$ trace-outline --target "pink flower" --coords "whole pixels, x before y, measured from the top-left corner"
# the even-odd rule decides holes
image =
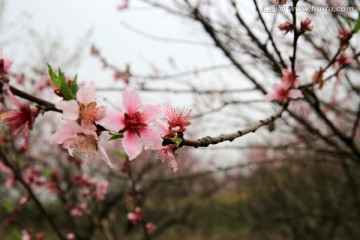
[[[337,62],[341,65],[350,65],[355,63],[355,60],[353,58],[349,57],[344,54],[340,54],[337,59]]]
[[[143,213],[142,209],[140,207],[136,207],[135,210],[135,212],[130,212],[127,214],[127,218],[135,225],[142,219]]]
[[[86,129],[96,130],[95,122],[99,120],[103,117],[106,110],[106,106],[97,106],[96,100],[97,96],[96,92],[96,88],[95,83],[91,82],[87,85],[86,85],[79,89],[76,96],[77,100],[63,101],[58,102],[55,106],[59,109],[63,111],[63,118],[66,120],[76,121],[80,121],[82,127]]]
[[[177,163],[175,159],[175,151],[176,149],[174,145],[169,145],[162,148],[162,149],[157,151],[157,156],[160,160],[162,164],[166,162],[169,168],[170,168],[175,172],[177,172],[179,168]]]
[[[292,72],[286,69],[282,69],[283,78],[282,76],[281,80],[283,85],[287,88],[298,88],[300,84],[300,79]]]
[[[6,74],[9,67],[12,65],[13,61],[11,59],[7,58],[3,58],[1,55],[2,55],[0,50],[0,75],[1,74]]]
[[[281,103],[287,101],[288,99],[292,99],[303,98],[303,96],[300,90],[294,89],[289,89],[285,86],[281,84],[274,84],[274,92],[272,93],[268,93],[265,97],[266,100],[271,101],[276,101]]]
[[[12,176],[8,178],[5,184],[5,187],[8,189],[12,187],[16,181],[16,177],[17,176],[13,175]]]
[[[348,29],[344,29],[342,30],[338,30],[338,34],[337,38],[338,38],[340,42],[340,47],[341,45],[344,49],[345,48],[349,45],[349,41],[351,37],[351,34],[349,30]]]
[[[191,123],[190,118],[189,116],[191,112],[192,111],[184,108],[180,109],[181,108],[170,108],[169,106],[165,106],[165,116],[170,129],[177,132],[185,132],[187,125],[188,127]]]
[[[108,181],[104,180],[106,181],[100,181],[97,186],[96,191],[94,193],[95,198],[102,200],[106,199],[105,198],[106,192],[107,194],[107,189],[109,184]]]
[[[39,112],[38,108],[32,108],[19,102],[12,93],[8,85],[4,83],[3,90],[6,99],[14,105],[15,105],[17,109],[10,109],[4,108],[0,114],[0,121],[9,126],[9,133],[15,135],[13,136],[18,137],[21,133],[25,132],[25,148],[28,144],[28,140],[29,130],[31,130],[36,117],[38,116]]]
[[[121,129],[124,133],[124,138],[122,143],[125,151],[129,157],[129,160],[133,160],[139,155],[142,150],[143,146],[152,150],[156,150],[161,149],[163,140],[158,132],[153,128],[152,122],[161,115],[161,107],[158,105],[142,105],[140,97],[134,89],[127,87],[123,94],[123,104],[126,112],[123,114],[116,110],[108,110],[105,115],[106,116],[97,122],[97,123],[103,126],[109,130],[119,132]]]
[[[29,195],[25,196],[20,199],[20,205],[24,205],[28,203],[31,199]]]
[[[147,233],[151,234],[152,233],[156,230],[156,225],[154,223],[150,222],[148,223],[147,223],[145,227],[146,227],[146,229]]]
[[[32,238],[32,236],[31,236],[29,231],[25,229],[23,230],[22,231],[22,235],[21,240],[31,240]]]
[[[75,234],[73,233],[68,233],[67,235],[67,239],[72,240],[70,239],[75,239]]]
[[[69,155],[77,158],[85,162],[90,163],[97,158],[103,159],[102,160],[111,167],[114,167],[107,155],[105,149],[100,145],[98,143],[99,139],[95,131],[83,128],[75,122],[64,122],[63,124],[55,134],[51,136],[50,141],[52,143],[63,144],[63,147],[69,151]]]
[[[82,216],[84,212],[87,207],[87,204],[85,203],[83,203],[79,205],[74,207],[70,210],[70,214],[73,216]]]

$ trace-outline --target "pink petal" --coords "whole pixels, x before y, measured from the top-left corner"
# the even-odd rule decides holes
[[[161,136],[165,136],[165,135],[169,134],[169,126],[166,122],[162,121],[154,121],[153,126],[155,130],[156,128],[156,130]]]
[[[92,82],[91,82],[86,85],[80,88],[77,93],[77,101],[85,105],[92,102],[96,102],[97,95],[96,91],[96,87],[94,83]]]
[[[13,63],[13,60],[8,58],[5,58],[4,61],[4,69],[6,69],[10,67]]]
[[[104,117],[98,121],[96,123],[104,127],[109,130],[117,132],[125,127],[125,122],[124,115],[120,112],[117,110],[112,109],[108,109],[106,112]]]
[[[141,100],[139,95],[138,94],[134,89],[130,88],[126,88],[123,94],[123,102],[126,112],[131,115],[137,111],[141,104]]]
[[[159,132],[152,128],[148,127],[143,131],[141,133],[141,138],[143,141],[144,145],[148,148],[152,150],[159,150],[162,148],[162,144],[163,140],[161,137]]]
[[[176,158],[169,158],[167,162],[169,168],[170,168],[174,171],[172,172],[177,172],[179,168],[179,167],[175,159]]]
[[[131,212],[127,214],[127,218],[131,221],[137,221],[137,215],[134,213]]]
[[[98,149],[100,158],[101,159],[109,166],[112,168],[114,168],[114,166],[111,162],[105,150],[102,146],[98,145]]]
[[[71,122],[59,127],[61,128],[50,137],[50,143],[62,144],[65,141],[71,138],[74,138],[78,135],[76,134],[83,131],[81,127],[75,122]]]
[[[289,98],[293,99],[302,98],[303,98],[303,95],[301,91],[299,90],[294,89],[290,90],[288,94]]]
[[[265,96],[265,100],[269,101],[278,100],[278,97],[276,93],[269,93]]]
[[[141,153],[143,146],[143,144],[140,138],[137,134],[132,132],[126,131],[124,135],[123,143],[123,147],[125,151],[129,157],[129,160],[133,160],[134,159]]]
[[[79,115],[79,106],[76,100],[72,100],[68,101],[61,101],[55,104],[56,108],[63,111],[63,118],[67,120],[75,121],[78,119]]]
[[[149,105],[143,105],[142,107],[145,118],[145,122],[147,123],[153,121],[161,116],[163,112],[161,106],[159,105],[153,105],[147,104]]]

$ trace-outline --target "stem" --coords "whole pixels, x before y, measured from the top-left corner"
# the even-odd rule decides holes
[[[22,98],[38,104],[41,106],[45,107],[44,111],[49,111],[62,112],[61,110],[57,109],[53,103],[52,103],[36,97],[20,90],[14,87],[9,85],[10,89],[13,94]],[[0,77],[0,88],[1,90],[4,84],[9,82],[9,79],[5,77]]]

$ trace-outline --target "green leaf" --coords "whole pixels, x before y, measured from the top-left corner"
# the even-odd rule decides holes
[[[123,138],[124,134],[123,136],[123,133],[113,133],[109,132],[109,134],[112,136],[108,139],[110,140],[119,139],[119,138]]]
[[[174,138],[169,139],[173,142],[174,142],[175,146],[178,147],[179,147],[183,140],[184,139],[176,137]]]
[[[51,65],[48,64],[48,70],[51,81],[56,88],[59,89],[60,89],[61,85],[62,85],[61,81],[54,71],[53,70],[51,66]]]
[[[128,156],[125,152],[119,151],[113,151],[113,153],[114,155],[122,158],[126,160],[128,160]]]
[[[342,17],[350,29],[352,28],[352,24],[350,18],[343,16]]]
[[[70,86],[70,92],[74,99],[76,99],[76,94],[78,90],[77,81],[77,75],[75,75],[74,79],[71,81]]]
[[[61,70],[62,69],[58,68],[58,74],[55,73],[50,65],[48,63],[48,70],[51,81],[56,88],[61,92],[65,99],[66,100],[76,99],[77,88],[77,84],[76,82],[77,76],[75,76],[74,80],[70,82],[70,87],[68,86],[65,75],[64,74]]]
[[[59,67],[58,72],[59,78],[61,81],[61,85],[59,89],[60,91],[64,96],[66,100],[76,99],[72,96],[72,95],[66,81],[66,78],[64,74]]]
[[[358,32],[360,29],[360,10],[358,10],[358,17],[354,27],[352,31],[353,34]]]

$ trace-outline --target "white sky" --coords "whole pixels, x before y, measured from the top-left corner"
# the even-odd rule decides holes
[[[11,26],[10,32],[23,38],[27,29],[30,25],[43,39],[55,40],[60,38],[62,44],[69,48],[75,45],[89,30],[93,31],[85,51],[86,55],[80,69],[73,69],[79,74],[80,78],[93,79],[104,78],[104,74],[101,70],[101,65],[93,58],[89,58],[89,46],[94,43],[101,51],[104,56],[112,63],[120,67],[124,67],[126,63],[131,63],[132,69],[136,72],[149,73],[151,69],[148,65],[152,64],[169,71],[175,71],[168,62],[169,56],[175,59],[179,71],[192,70],[196,67],[208,66],[225,62],[221,54],[211,48],[180,44],[152,41],[125,28],[120,22],[124,22],[146,32],[162,37],[172,38],[191,39],[202,41],[207,41],[207,39],[201,39],[202,35],[199,27],[178,18],[142,4],[137,1],[132,1],[130,10],[118,11],[116,7],[122,1],[116,0],[109,0],[103,1],[95,0],[6,0],[6,20]],[[16,60],[29,58],[29,46],[14,38],[16,42],[12,42],[9,50],[3,48],[5,53],[9,54]]]

